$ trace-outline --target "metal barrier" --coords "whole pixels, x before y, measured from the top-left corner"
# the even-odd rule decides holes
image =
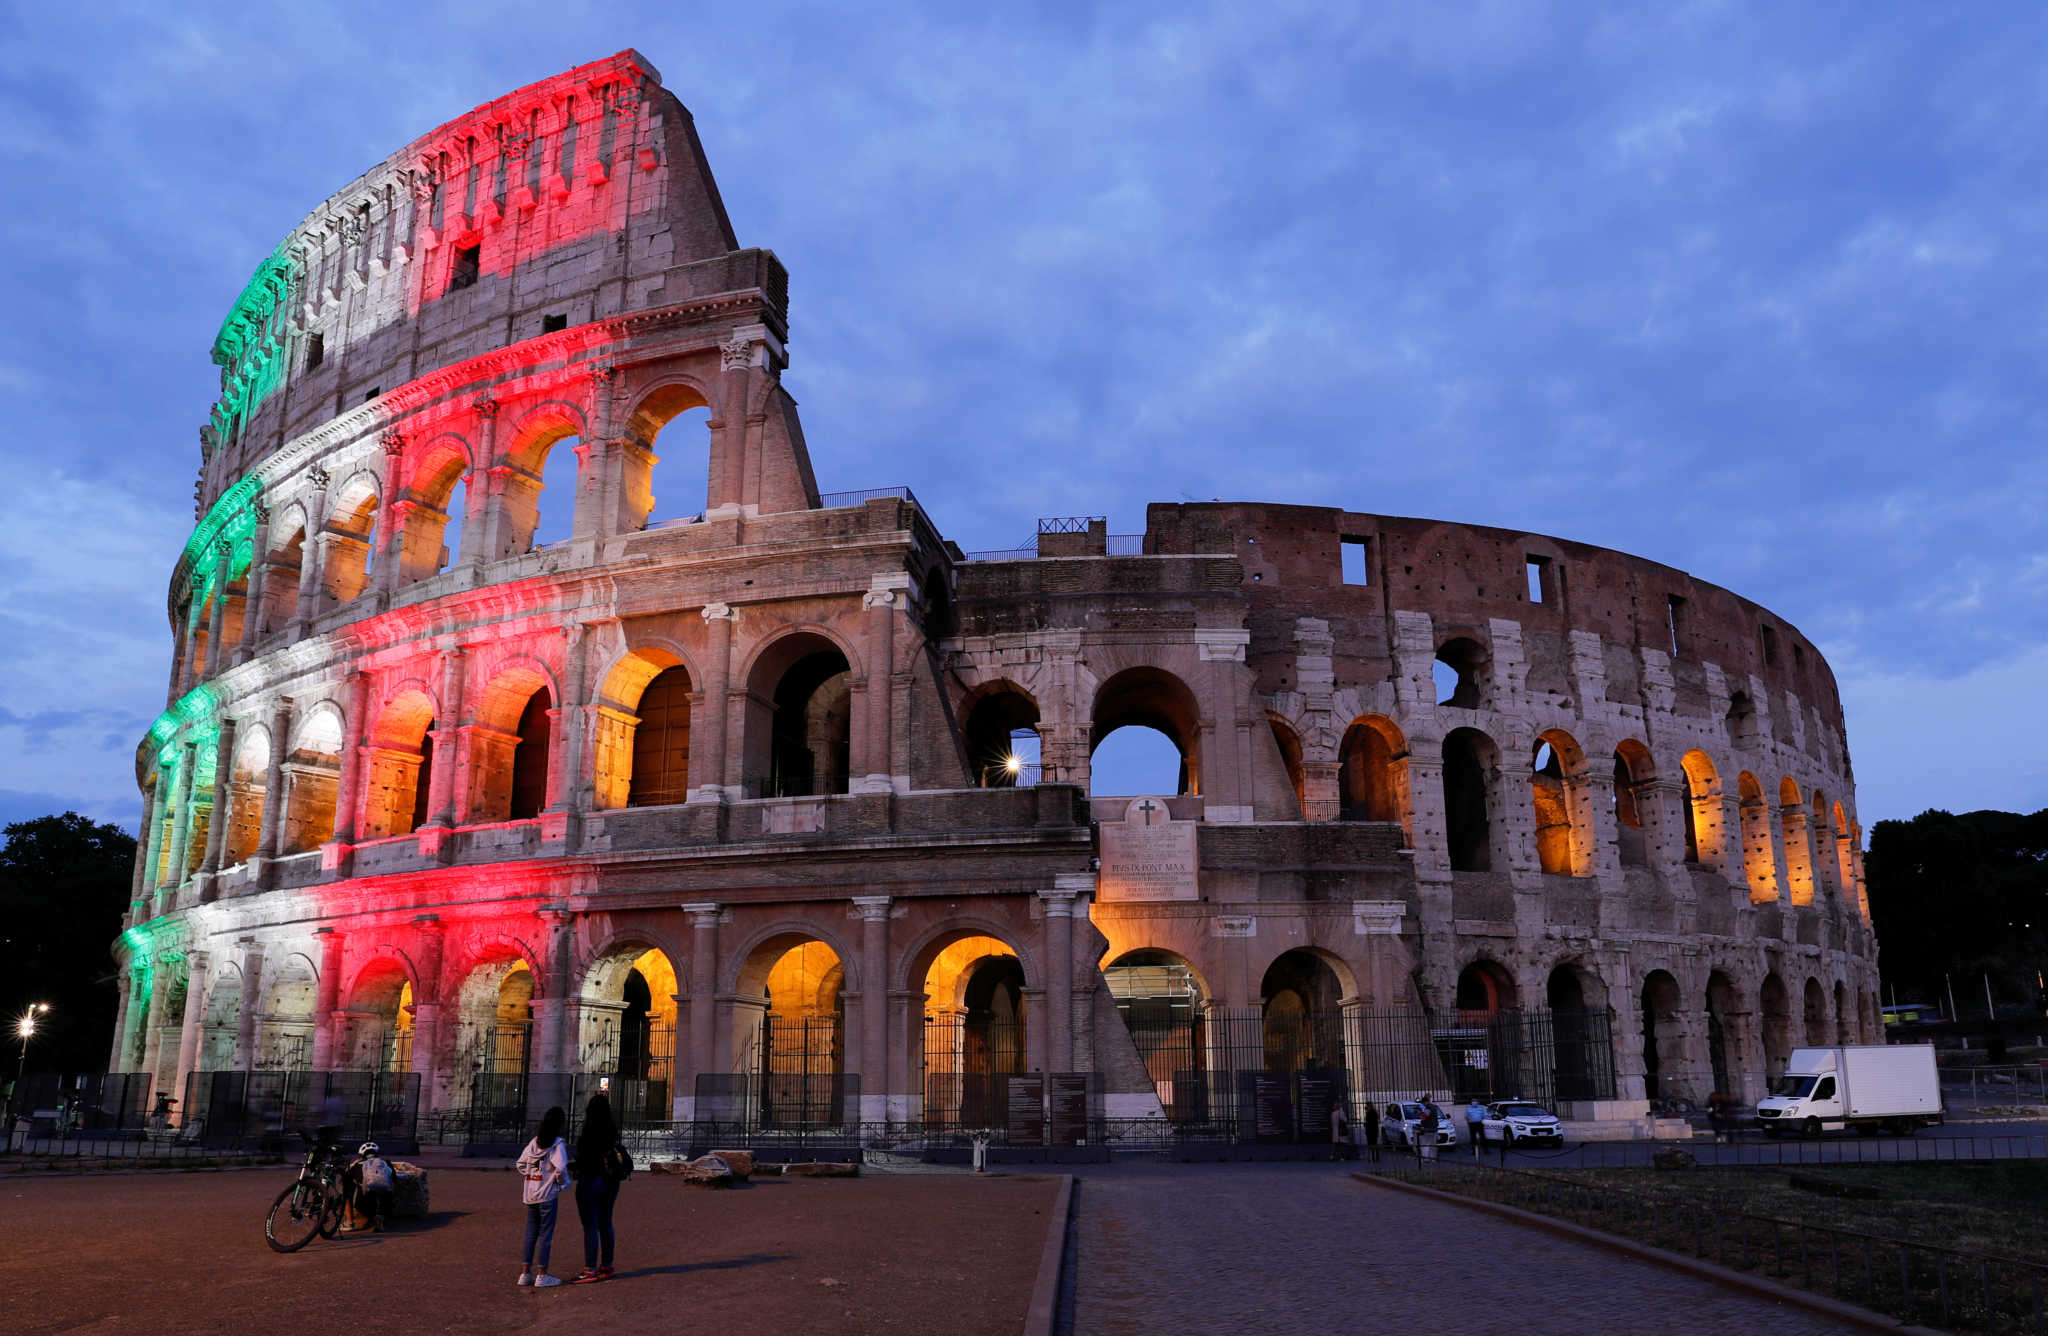
[[[1808,1140],[1767,1140],[1740,1138],[1721,1145],[1698,1140],[1659,1142],[1579,1142],[1556,1148],[1516,1147],[1505,1152],[1507,1163],[1534,1167],[1586,1169],[1651,1167],[1658,1152],[1680,1148],[1703,1165],[1719,1167],[1791,1167],[1837,1164],[1879,1164],[2026,1159],[2048,1159],[2048,1135],[1996,1135],[1879,1137],[1829,1136]],[[1497,1160],[1504,1154],[1498,1143],[1487,1143],[1482,1159]],[[1463,1158],[1469,1163],[1474,1157],[1466,1147]]]
[[[1940,1069],[1939,1078],[1946,1102],[1980,1105],[2013,1104],[2048,1104],[2048,1064],[2036,1064]]]
[[[1378,1171],[1447,1191],[1502,1202],[1743,1271],[1757,1272],[1912,1322],[1934,1322],[1946,1330],[2047,1335],[2048,1265],[1946,1248],[1905,1239],[1667,1199],[1578,1178],[1446,1160],[1430,1171],[1385,1168]]]

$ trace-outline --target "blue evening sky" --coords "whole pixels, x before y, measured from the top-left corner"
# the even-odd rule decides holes
[[[251,269],[322,199],[426,129],[520,85],[633,45],[692,110],[742,243],[774,248],[792,271],[792,370],[821,484],[828,489],[908,483],[963,548],[1014,546],[1042,515],[1106,513],[1116,533],[1140,530],[1146,501],[1243,497],[1522,527],[1648,555],[1758,599],[1819,642],[1842,684],[1865,824],[1930,808],[2048,807],[2048,484],[2040,388],[2048,330],[2048,9],[2025,5],[1436,3],[1358,8],[1317,4],[955,6],[630,4],[64,5],[0,2],[0,394],[7,515],[0,546],[0,820],[71,808],[134,826],[133,746],[164,700],[170,652],[164,585],[190,525],[198,433],[218,386],[206,349]]]

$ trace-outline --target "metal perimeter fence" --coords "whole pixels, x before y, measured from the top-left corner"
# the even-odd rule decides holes
[[[1952,1104],[1986,1105],[2007,1104],[2048,1104],[2048,1063],[2034,1064],[1940,1069],[1939,1078],[1945,1099]]]
[[[1708,1167],[1778,1168],[1827,1165],[1962,1162],[2000,1160],[2048,1160],[2048,1134],[1957,1135],[1868,1138],[1832,1136],[1796,1141],[1733,1139],[1725,1143],[1685,1140],[1659,1142],[1585,1141],[1554,1147],[1519,1145],[1509,1148],[1490,1141],[1476,1151],[1468,1144],[1445,1149],[1440,1159],[1447,1165],[1482,1163],[1546,1169],[1654,1168],[1658,1156],[1677,1149]],[[1397,1159],[1411,1152],[1388,1149],[1385,1154]]]
[[[1789,1220],[1671,1199],[1571,1177],[1479,1164],[1445,1163],[1430,1172],[1401,1171],[1393,1176],[1443,1190],[1511,1205],[1792,1284],[1915,1323],[1928,1322],[1953,1332],[2048,1334],[2048,1266],[1800,1220]]]

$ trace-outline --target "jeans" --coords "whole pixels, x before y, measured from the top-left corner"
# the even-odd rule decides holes
[[[545,1272],[548,1268],[557,1217],[559,1198],[544,1203],[527,1205],[524,1250],[522,1260],[523,1269]]]
[[[620,1183],[598,1176],[578,1179],[575,1186],[575,1199],[583,1236],[584,1264],[586,1270],[612,1266],[614,1258],[613,1214]]]

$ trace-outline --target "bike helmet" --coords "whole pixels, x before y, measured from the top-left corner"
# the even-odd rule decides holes
[[[364,1142],[359,1148],[358,1154],[367,1156],[378,1153],[379,1149],[378,1144],[372,1141]]]

